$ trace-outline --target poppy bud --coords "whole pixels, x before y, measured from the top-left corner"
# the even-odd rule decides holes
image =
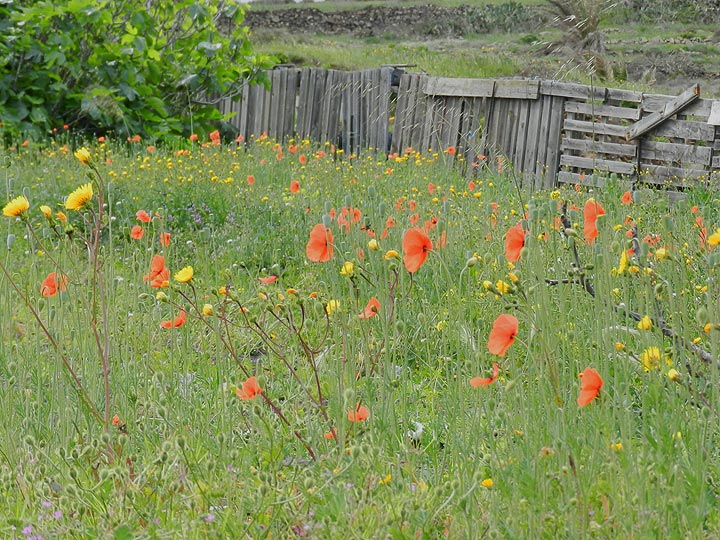
[[[654,290],[656,297],[661,297],[665,291],[665,285],[663,282],[659,282],[655,285]]]
[[[350,195],[346,195],[344,198],[344,206],[348,208],[350,208],[352,205],[352,200]]]
[[[700,326],[705,326],[709,322],[709,318],[707,309],[703,306],[700,306],[696,311],[696,320]]]
[[[570,237],[578,237],[578,233],[576,229],[572,228],[567,228],[563,230],[565,234]]]
[[[11,233],[7,235],[6,241],[7,249],[11,250],[14,244],[15,240],[15,235]]]
[[[470,257],[466,262],[466,267],[474,267],[478,262],[478,258],[474,256],[472,257]]]
[[[322,221],[324,226],[327,228],[331,227],[332,219],[328,214],[324,214],[322,217]]]

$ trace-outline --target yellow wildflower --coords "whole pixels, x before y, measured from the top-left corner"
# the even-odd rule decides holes
[[[493,487],[494,483],[492,478],[485,478],[481,483],[482,486],[489,489]]]
[[[495,287],[497,290],[499,294],[507,294],[510,290],[510,285],[502,280],[498,280],[495,285]]]
[[[192,278],[194,274],[193,266],[186,266],[179,271],[174,275],[174,279],[178,282],[183,283],[188,283]]]
[[[67,221],[67,217],[62,211],[58,211],[55,215],[61,222],[66,223]]]
[[[389,250],[385,253],[384,257],[386,260],[395,259],[399,259],[399,252],[396,250]]]
[[[379,245],[378,241],[374,238],[373,238],[368,241],[368,248],[372,251],[376,251],[379,249]]]
[[[676,369],[672,368],[668,371],[667,375],[668,379],[672,381],[677,381],[680,375],[679,373]]]
[[[13,199],[4,206],[3,211],[3,215],[9,217],[19,217],[28,210],[29,206],[29,201],[25,196],[21,195]]]
[[[52,211],[50,207],[46,205],[41,205],[39,209],[40,209],[41,213],[48,219],[52,219]]]
[[[642,330],[646,330],[646,331],[651,329],[653,325],[652,319],[647,315],[646,315],[642,317],[642,318],[638,323],[637,325],[638,329]]]
[[[661,353],[659,348],[655,346],[651,346],[646,349],[642,352],[641,358],[646,371],[650,371],[659,367],[659,362],[661,358]]]
[[[340,273],[341,275],[352,276],[354,272],[354,265],[353,263],[349,261],[345,261],[342,266]]]
[[[71,210],[81,210],[91,199],[93,195],[92,183],[88,183],[79,187],[68,196],[65,202],[65,208]]]
[[[207,303],[203,305],[202,311],[204,316],[211,316],[213,313],[213,306]]]
[[[709,246],[715,246],[720,245],[720,229],[717,229],[714,233],[709,236],[707,242]]]
[[[91,159],[91,155],[88,149],[83,147],[74,152],[74,155],[82,164],[87,165]]]
[[[334,299],[329,301],[325,307],[325,312],[326,310],[327,315],[331,315],[337,310],[340,308],[340,302]]]

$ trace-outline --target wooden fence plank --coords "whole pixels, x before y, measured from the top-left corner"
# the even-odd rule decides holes
[[[676,98],[668,102],[662,110],[651,114],[643,118],[637,122],[627,131],[625,136],[628,142],[640,136],[649,131],[680,111],[685,108],[693,101],[699,97],[699,84],[695,85]]]
[[[655,136],[673,138],[679,138],[700,141],[713,142],[715,135],[714,127],[702,122],[675,120],[666,120],[646,136]]]
[[[629,175],[635,174],[635,166],[633,163],[619,162],[615,161],[574,156],[563,154],[560,158],[560,166],[566,166],[587,169],[591,171],[603,171],[612,172]]]
[[[700,146],[651,141],[643,141],[642,146],[642,155],[643,159],[661,160],[671,162],[678,161],[700,165],[709,166],[711,162],[712,148],[708,146],[704,147]]]
[[[550,115],[550,125],[548,134],[547,153],[546,157],[547,173],[544,178],[543,188],[549,188],[554,187],[556,174],[559,168],[560,142],[560,137],[563,123],[562,118],[564,109],[565,99],[559,96],[553,96],[552,101]]]
[[[591,99],[604,101],[607,97],[607,88],[603,87],[595,87],[579,84],[548,80],[542,80],[540,83],[540,93],[546,95],[586,100]]]
[[[561,145],[562,149],[574,150],[589,153],[598,153],[628,157],[635,157],[637,152],[637,148],[635,144],[629,144],[613,143],[601,141],[596,141],[589,139],[581,139],[563,138]],[[643,142],[643,145],[648,144]]]
[[[627,131],[627,126],[622,126],[592,122],[573,120],[566,120],[564,124],[564,129],[567,131],[574,131],[591,134],[604,135],[609,135],[617,137],[624,138]]]
[[[594,116],[599,116],[617,118],[622,119],[639,120],[641,116],[642,111],[639,109],[602,105],[591,103],[571,101],[567,101],[565,105],[566,112],[579,113]]]
[[[427,77],[422,88],[422,92],[427,95],[436,96],[477,97],[492,97],[495,84],[495,80],[462,78]]]

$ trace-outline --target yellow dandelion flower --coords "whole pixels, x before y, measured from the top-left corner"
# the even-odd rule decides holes
[[[638,323],[637,325],[638,329],[642,330],[646,330],[646,331],[651,329],[653,325],[652,319],[647,315],[646,315],[642,317],[642,318]]]
[[[707,244],[714,247],[715,246],[720,245],[720,229],[717,229],[715,232],[708,237]]]
[[[88,183],[79,187],[68,196],[65,202],[65,208],[69,210],[81,210],[91,199],[93,195],[92,183]]]
[[[626,348],[624,344],[620,342],[616,342],[615,345],[615,349],[618,351],[622,351]]]
[[[481,483],[482,486],[489,489],[490,488],[492,488],[494,484],[494,482],[492,478],[485,478]]]
[[[40,209],[41,213],[48,219],[52,219],[52,211],[50,207],[46,205],[41,205],[39,209]]]
[[[182,283],[186,283],[190,281],[194,275],[194,271],[192,266],[186,266],[179,271],[174,275],[174,279],[178,282]]]
[[[337,300],[330,300],[325,307],[325,312],[326,310],[327,315],[331,315],[337,310],[340,308],[340,302]]]
[[[655,346],[651,346],[644,350],[641,355],[641,358],[646,371],[649,371],[658,368],[661,357],[661,353],[659,348]]]
[[[82,164],[87,165],[91,159],[91,155],[88,149],[83,147],[74,152],[74,155]]]
[[[207,303],[203,305],[202,311],[203,315],[207,317],[212,315],[213,313],[213,306]]]
[[[379,249],[379,245],[378,241],[374,238],[369,240],[367,245],[369,250],[373,251],[377,251]]]
[[[680,376],[679,372],[675,369],[673,368],[668,371],[667,376],[669,380],[673,381],[677,381]]]
[[[616,442],[618,443],[611,443],[610,445],[610,449],[615,451],[618,452],[622,450],[623,448],[623,446],[621,442]]]
[[[385,254],[384,258],[387,260],[394,259],[399,259],[399,252],[396,250],[388,250]]]
[[[4,206],[3,211],[3,215],[9,217],[19,217],[27,211],[29,207],[29,202],[26,197],[21,195],[13,199]]]
[[[59,211],[58,211],[55,215],[61,222],[66,223],[67,221],[67,217],[63,212]]]
[[[345,261],[342,266],[340,273],[341,275],[352,276],[354,272],[354,265],[353,263],[349,261]]]
[[[510,290],[510,285],[502,280],[498,280],[495,285],[496,291],[500,294],[507,294]]]

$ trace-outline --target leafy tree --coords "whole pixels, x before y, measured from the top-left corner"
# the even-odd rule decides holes
[[[216,128],[222,117],[214,105],[221,97],[238,95],[244,84],[266,81],[262,70],[271,65],[270,58],[254,54],[247,27],[243,27],[244,11],[236,0],[66,0],[61,2],[44,0],[0,0],[0,118],[6,138],[18,135],[40,137],[59,125],[68,124],[75,129],[97,134],[112,131],[123,137],[138,134],[153,137],[194,133],[204,134]]]

